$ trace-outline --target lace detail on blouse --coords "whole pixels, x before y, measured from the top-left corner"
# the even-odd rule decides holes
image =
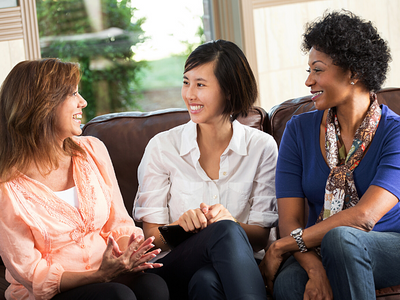
[[[51,251],[51,239],[42,220],[36,215],[30,214],[27,206],[25,200],[29,201],[35,205],[39,205],[43,207],[50,216],[74,229],[70,233],[71,240],[82,245],[84,236],[89,233],[95,231],[95,226],[94,222],[95,214],[95,205],[94,201],[98,198],[95,194],[96,187],[100,187],[107,204],[107,220],[111,205],[111,192],[108,184],[105,182],[92,158],[88,155],[86,160],[80,156],[75,156],[72,158],[74,171],[73,174],[74,181],[78,191],[79,205],[79,209],[67,204],[62,200],[58,199],[54,192],[41,183],[26,176],[22,175],[16,179],[8,183],[10,186],[10,190],[14,190],[18,194],[16,198],[18,199],[21,205],[34,221],[40,230],[44,240],[45,249],[44,250],[44,257],[50,265],[51,261],[50,255]],[[38,194],[30,192],[29,183],[32,183],[40,187],[43,193]]]

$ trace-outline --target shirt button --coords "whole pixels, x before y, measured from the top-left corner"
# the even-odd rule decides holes
[[[215,195],[214,194],[213,199],[217,199],[217,197],[219,196]]]
[[[91,266],[90,265],[86,265],[85,269],[88,270],[92,269],[91,268]]]
[[[223,175],[226,176],[227,174],[227,172],[223,172]]]

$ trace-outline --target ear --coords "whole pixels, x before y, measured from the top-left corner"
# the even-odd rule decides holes
[[[352,72],[354,71],[348,70],[349,76],[349,83],[353,85],[355,85],[358,81],[359,79],[357,73]]]

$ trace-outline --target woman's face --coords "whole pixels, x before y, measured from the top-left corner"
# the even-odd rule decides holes
[[[80,135],[82,131],[80,127],[81,123],[82,115],[82,109],[87,106],[87,102],[85,100],[78,92],[78,87],[76,87],[75,91],[64,100],[56,109],[56,120],[55,124],[57,133],[59,137],[63,140],[69,137]]]
[[[326,54],[311,47],[309,54],[309,74],[305,83],[309,87],[311,88],[312,100],[318,110],[324,110],[332,107],[339,106],[346,103],[352,99],[352,94],[354,91],[354,85],[351,84],[351,71],[345,71],[341,68],[333,64],[332,58]]]
[[[183,84],[181,92],[182,97],[189,111],[192,121],[198,124],[205,123],[209,124],[219,122],[223,119],[223,113],[225,106],[225,98],[218,81],[214,73],[214,62],[210,62],[192,69],[184,74],[183,79]]]

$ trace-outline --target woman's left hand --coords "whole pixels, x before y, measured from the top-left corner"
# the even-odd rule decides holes
[[[283,260],[282,252],[281,254],[274,246],[274,242],[269,248],[259,266],[259,268],[263,277],[264,281],[265,284],[269,293],[272,294],[273,290],[273,282],[277,273],[278,270]]]
[[[200,203],[200,208],[204,214],[206,216],[208,225],[223,220],[230,220],[235,221],[234,217],[231,214],[223,205],[219,204],[217,204],[210,206],[204,203]]]

